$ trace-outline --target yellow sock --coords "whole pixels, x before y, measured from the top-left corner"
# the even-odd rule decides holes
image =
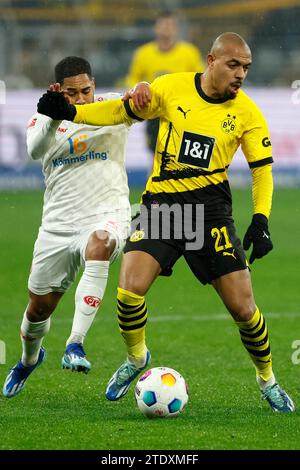
[[[257,372],[257,375],[265,381],[267,381],[273,376],[272,365],[272,358],[269,341],[268,332],[265,320],[263,316],[257,308],[251,320],[244,322],[236,322],[238,326],[241,338],[241,339],[253,362]]]
[[[145,327],[147,320],[147,309],[144,297],[138,295],[118,287],[117,302],[118,300],[118,319],[119,327],[127,349],[128,356],[138,365],[139,361],[143,361],[147,350],[145,342]]]

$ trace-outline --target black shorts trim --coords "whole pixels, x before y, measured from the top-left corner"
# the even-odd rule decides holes
[[[144,240],[137,242],[130,242],[128,239],[124,249],[124,254],[133,251],[139,251],[147,253],[151,256],[158,262],[161,267],[161,276],[172,276],[172,269],[177,260],[181,257],[182,253],[178,251],[175,247],[161,240]]]

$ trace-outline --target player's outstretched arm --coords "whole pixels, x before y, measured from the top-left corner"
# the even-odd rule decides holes
[[[148,106],[151,100],[151,94],[148,82],[141,82],[132,90],[120,100],[111,100],[83,105],[71,105],[60,91],[57,91],[56,86],[50,88],[40,99],[38,105],[38,112],[47,116],[54,120],[69,120],[79,124],[83,123],[98,126],[116,125],[123,123],[132,124],[133,120],[144,120],[140,118],[131,110],[130,106],[123,106],[127,96],[133,101],[133,110],[136,105],[136,111],[143,109]]]
[[[99,126],[111,125],[122,124],[120,123],[132,124],[136,120],[141,120],[148,118],[147,113],[148,105],[151,100],[151,93],[149,84],[146,82],[140,82],[131,90],[125,93],[122,99],[97,103],[76,106],[76,115],[74,119],[74,123],[82,123]],[[139,113],[140,111],[144,111],[143,116],[139,117],[135,112]],[[129,98],[132,101],[131,106],[128,102]]]

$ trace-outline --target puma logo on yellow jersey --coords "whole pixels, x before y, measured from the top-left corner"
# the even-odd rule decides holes
[[[184,111],[182,107],[178,106],[177,110],[183,113],[184,117],[185,120],[186,118],[187,113],[191,111],[191,109],[189,109],[186,111]]]

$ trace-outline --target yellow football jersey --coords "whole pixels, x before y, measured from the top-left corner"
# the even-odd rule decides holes
[[[160,127],[155,155],[153,172],[147,184],[147,189],[151,192],[177,192],[200,188],[212,183],[224,181],[227,177],[226,171],[240,144],[251,169],[272,162],[272,154],[268,127],[262,113],[252,100],[241,90],[235,99],[222,99],[216,100],[205,96],[200,84],[200,74],[188,73],[180,73],[160,77],[151,84],[152,99],[150,104],[145,110],[138,112],[130,107],[136,117],[146,119],[160,117]]]
[[[234,99],[213,99],[205,95],[201,87],[201,73],[178,73],[159,77],[151,85],[152,100],[146,108],[139,112],[135,109],[131,100],[126,102],[119,101],[76,106],[77,112],[74,122],[84,122],[89,124],[108,125],[145,119],[160,118],[160,126],[155,153],[153,171],[147,183],[145,193],[154,197],[157,202],[178,203],[204,203],[210,218],[215,214],[231,216],[231,195],[227,175],[227,170],[237,149],[241,146],[253,174],[256,170],[256,182],[253,186],[255,212],[261,212],[268,217],[271,209],[272,187],[271,163],[273,162],[269,132],[264,116],[254,102],[241,89]],[[262,167],[269,167],[270,171],[261,173]]]
[[[186,42],[178,42],[168,51],[161,51],[155,41],[153,41],[142,46],[137,49],[134,55],[130,69],[126,81],[127,86],[131,87],[141,81],[147,81],[151,83],[158,77],[165,74],[179,72],[201,72],[204,68],[204,64],[200,52],[193,44]]]

